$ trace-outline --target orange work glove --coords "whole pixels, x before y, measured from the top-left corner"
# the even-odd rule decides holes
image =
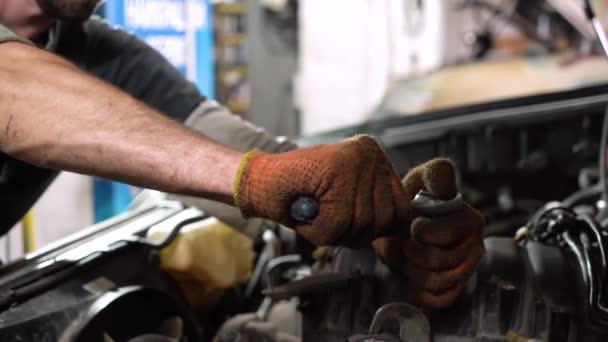
[[[245,156],[237,174],[235,185],[235,203],[245,217],[259,217],[273,220],[295,229],[300,234],[316,245],[328,245],[369,246],[375,238],[389,234],[388,229],[402,226],[407,220],[407,202],[405,193],[392,166],[376,140],[368,136],[357,136],[338,143],[300,149],[280,154],[267,154],[257,151],[252,151]],[[300,195],[313,196],[320,204],[318,216],[309,224],[303,224],[296,221],[290,216],[290,204]]]
[[[412,302],[431,308],[441,308],[451,305],[462,290],[465,284],[484,252],[482,236],[482,216],[466,203],[462,211],[443,217],[434,218],[416,217],[410,225],[405,225],[401,234],[390,238],[377,239],[373,244],[377,253],[393,271],[401,273],[407,277],[409,286],[407,290]],[[454,167],[448,159],[435,159],[411,170],[402,181],[407,197],[408,204],[420,190],[427,190],[440,199],[447,200],[454,198],[457,192]]]

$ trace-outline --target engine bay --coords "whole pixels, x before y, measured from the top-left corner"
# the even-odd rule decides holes
[[[601,181],[605,164],[605,151],[601,147],[604,106],[600,88],[584,89],[577,93],[547,95],[515,101],[506,101],[485,106],[429,114],[432,118],[388,118],[359,128],[363,132],[373,131],[384,143],[401,172],[433,156],[447,156],[455,162],[460,172],[460,188],[465,199],[482,212],[485,219],[484,235],[486,252],[466,291],[452,307],[444,311],[428,313],[434,341],[530,341],[598,341],[606,339],[606,327],[603,323],[605,287],[605,241],[606,237],[605,186]],[[399,289],[378,289],[388,271],[378,271],[381,265],[375,264],[375,281],[365,282],[348,290],[337,291],[319,301],[317,307],[324,307],[325,303],[339,307],[351,305],[360,299],[361,307],[345,309],[356,313],[349,323],[329,307],[308,316],[318,318],[306,331],[335,331],[336,326],[350,326],[351,331],[365,332],[365,324],[356,327],[365,311],[370,322],[378,308],[398,298]],[[334,258],[342,261],[329,267],[333,270],[353,268],[343,264],[361,258],[356,251],[343,251],[339,249]],[[338,340],[316,335],[305,340]],[[397,280],[391,278],[390,283],[399,284]],[[337,133],[350,134],[352,130]]]
[[[315,248],[288,229],[268,222],[254,239],[255,261],[249,281],[228,291],[206,312],[193,311],[172,278],[159,268],[158,251],[169,244],[183,226],[210,215],[174,199],[156,199],[135,205],[125,214],[82,231],[0,269],[0,340],[73,341],[146,341],[140,338],[154,338],[158,341],[482,341],[602,341],[608,337],[608,309],[606,299],[608,217],[601,165],[606,165],[601,149],[603,118],[608,88],[600,86],[559,93],[440,111],[414,117],[391,117],[386,112],[367,124],[304,139],[302,145],[320,143],[364,132],[379,137],[400,174],[424,160],[437,156],[450,157],[457,166],[462,197],[483,213],[485,220],[485,254],[462,294],[449,309],[427,312],[406,303],[405,280],[391,272],[370,249],[357,250],[340,247]],[[158,224],[171,225],[173,233],[160,243],[146,242],[145,233]]]

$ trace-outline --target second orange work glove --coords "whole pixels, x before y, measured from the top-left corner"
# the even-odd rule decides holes
[[[373,244],[377,253],[393,271],[403,274],[407,279],[410,288],[405,289],[411,301],[429,308],[442,308],[452,304],[465,285],[466,281],[473,271],[484,252],[482,236],[482,216],[466,203],[463,210],[443,217],[423,217],[419,215],[409,225],[404,225],[401,234],[393,237],[377,239]],[[409,203],[420,190],[426,190],[443,200],[453,199],[457,193],[454,167],[448,159],[434,159],[410,171],[402,181]]]
[[[378,142],[369,136],[357,136],[338,143],[305,148],[279,154],[268,154],[258,151],[249,152],[243,159],[237,175],[235,186],[235,203],[245,217],[259,217],[269,219],[293,228],[300,234],[316,245],[368,246],[375,238],[392,234],[391,230],[406,224],[409,215],[406,195],[392,166]],[[309,224],[299,223],[290,216],[290,205],[300,195],[315,197],[320,205],[318,216]]]

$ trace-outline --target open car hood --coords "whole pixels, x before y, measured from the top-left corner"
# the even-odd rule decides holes
[[[376,136],[387,147],[410,142],[423,141],[437,138],[455,130],[468,129],[488,123],[542,121],[561,118],[565,115],[576,115],[576,110],[598,110],[608,102],[608,63],[601,57],[591,57],[585,60],[569,61],[563,57],[554,57],[469,64],[448,68],[423,77],[397,82],[389,89],[382,103],[369,115],[369,119],[361,124],[303,137],[297,141],[302,145],[311,145],[331,142],[357,134],[370,134]]]

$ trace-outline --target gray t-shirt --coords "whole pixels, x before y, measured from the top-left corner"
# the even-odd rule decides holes
[[[24,43],[29,44],[33,44],[28,40],[19,36],[12,31],[1,24],[0,25],[0,43],[8,42],[11,41],[15,41]]]

